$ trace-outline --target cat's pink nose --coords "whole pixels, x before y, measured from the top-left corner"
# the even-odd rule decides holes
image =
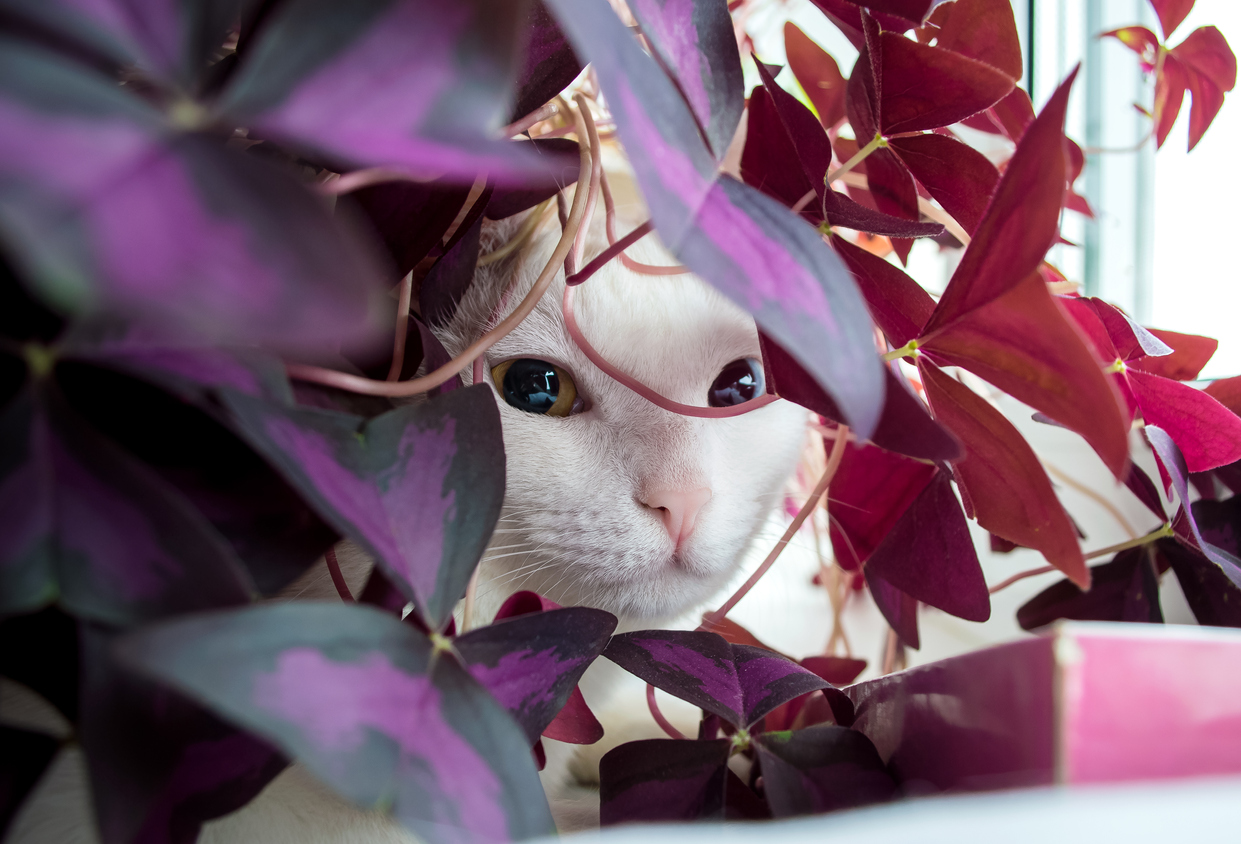
[[[654,510],[659,511],[668,534],[678,549],[687,540],[694,530],[697,518],[702,508],[712,498],[712,492],[708,487],[694,489],[675,489],[653,490],[643,495],[640,499],[641,503]]]

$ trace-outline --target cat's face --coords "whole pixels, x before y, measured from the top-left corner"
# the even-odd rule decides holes
[[[596,606],[630,619],[667,619],[709,599],[732,576],[748,543],[778,500],[804,444],[806,411],[783,400],[734,418],[690,418],[656,407],[590,364],[566,333],[560,305],[564,283],[557,282],[532,315],[487,354],[487,380],[497,392],[507,456],[507,485],[503,516],[484,561],[479,593],[479,612],[486,618],[506,596],[521,589],[532,589],[560,603]],[[761,359],[754,321],[694,276],[638,276],[614,260],[577,290],[575,312],[583,333],[606,359],[666,397],[687,404],[706,406],[710,389],[731,362]],[[572,382],[579,402],[571,416],[551,416],[521,408],[521,386],[516,397],[493,380],[492,371],[509,360],[550,363]],[[444,340],[452,353],[478,334],[497,297],[496,279],[476,285]],[[504,276],[518,279],[510,310],[542,266],[558,232],[549,231]],[[651,263],[673,263],[669,256],[650,243],[641,243],[628,254]],[[515,365],[538,373],[538,365]]]

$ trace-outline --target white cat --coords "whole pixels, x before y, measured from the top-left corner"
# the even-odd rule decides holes
[[[804,444],[806,411],[783,401],[729,419],[690,418],[656,407],[592,365],[567,334],[561,310],[562,275],[528,319],[487,353],[484,370],[497,393],[505,440],[507,485],[503,515],[482,564],[476,616],[485,623],[510,593],[531,588],[560,603],[601,607],[618,615],[624,628],[655,627],[707,601],[735,574],[743,553],[780,497]],[[576,291],[575,313],[583,334],[608,361],[669,399],[705,407],[713,385],[725,392],[740,378],[742,398],[762,391],[758,336],[751,318],[692,275],[654,276],[636,274],[614,259]],[[205,826],[202,844],[313,844],[409,841],[408,835],[385,817],[347,807],[295,766],[277,779],[247,808]],[[560,235],[553,216],[514,257],[482,267],[452,322],[438,333],[449,353],[456,354],[484,331],[503,296],[509,309],[527,292]],[[66,815],[55,810],[40,816],[33,805],[14,823],[7,844],[40,844],[71,839],[46,834],[63,826]],[[646,218],[623,172],[613,171],[622,233]],[[336,598],[322,564],[287,591],[303,598]],[[350,587],[358,594],[371,565],[356,549],[339,554]],[[656,264],[674,263],[651,234],[627,252],[633,259]],[[511,238],[522,220],[510,219],[484,229],[483,254]],[[84,792],[80,769],[61,764],[62,789]],[[605,248],[602,212],[591,227],[587,258]],[[559,787],[568,769],[562,748],[560,769],[544,780]],[[586,692],[593,705],[601,704],[598,683]],[[626,728],[614,728],[610,746]]]

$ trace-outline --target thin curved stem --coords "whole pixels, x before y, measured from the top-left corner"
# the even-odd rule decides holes
[[[530,314],[551,284],[569,253],[578,228],[582,225],[588,191],[578,189],[575,193],[564,231],[545,267],[526,296],[510,315],[464,350],[460,355],[427,375],[404,382],[379,381],[310,365],[290,363],[285,366],[290,378],[319,383],[362,394],[395,397],[406,397],[423,393],[448,381],[510,332]],[[587,177],[592,163],[588,145],[583,141],[580,145],[579,187]],[[584,125],[579,137],[585,138]]]
[[[655,687],[648,683],[646,690],[646,698],[649,711],[658,725],[670,738],[677,739],[684,739],[687,737],[667,720],[660,710],[656,701],[655,694]]]
[[[1052,464],[1044,460],[1043,464],[1045,469],[1055,478],[1071,488],[1088,497],[1108,512],[1123,529],[1132,537],[1137,537],[1138,532],[1118,508],[1104,496],[1075,479]]]
[[[1084,555],[1084,559],[1091,560],[1152,543],[1160,539],[1174,536],[1174,532],[1170,524],[1165,524],[1158,529],[1143,536],[1090,552]]]
[[[559,114],[561,110],[557,102],[553,100],[549,102],[522,118],[502,128],[501,133],[502,137],[510,138],[526,131],[538,123],[549,119]]]
[[[347,603],[354,603],[355,599],[350,590],[340,568],[334,547],[328,549],[325,553],[325,560],[329,574],[336,589],[342,600]]]
[[[829,184],[837,180],[842,176],[852,170],[878,149],[887,146],[887,142],[879,133],[838,169],[828,174],[825,181]]]
[[[537,229],[549,206],[553,200],[549,199],[538,205],[523,222],[516,235],[506,243],[493,251],[479,257],[477,266],[482,267],[501,260],[507,257],[522,247],[530,238]]]
[[[653,230],[651,222],[647,221],[636,228],[623,238],[613,243],[579,271],[566,278],[566,285],[573,286],[583,283],[607,263],[627,248]]]
[[[698,629],[706,629],[719,624],[736,605],[768,571],[799,529],[827,492],[843,458],[845,447],[848,441],[848,436],[839,436],[834,443],[823,474],[805,503],[786,529],[781,538],[756,570],[738,590],[717,610],[705,619]],[[840,425],[841,430],[845,431],[848,426]]]
[[[661,395],[611,364],[586,339],[578,326],[573,309],[573,303],[575,287],[566,285],[562,305],[566,329],[574,343],[595,366],[615,380],[652,403],[666,410],[683,415],[700,418],[725,418],[734,417],[760,408],[777,400],[776,396],[766,394],[735,406],[719,408],[693,406],[676,402]]]
[[[412,295],[412,271],[401,280],[399,293],[394,338],[392,360],[389,371],[385,380],[389,382],[398,381],[403,367],[408,329],[409,313]]]
[[[637,262],[621,251],[620,257],[621,263],[628,269],[639,274],[655,276],[687,274],[691,271],[683,265],[654,265]],[[609,244],[614,244],[617,240],[615,217],[615,206],[606,172],[601,175],[601,187],[605,208],[605,225]]]
[[[995,594],[1022,580],[1032,577],[1056,571],[1057,569],[1053,566],[1049,565],[1021,572],[1012,576],[989,588],[989,594]]]
[[[571,254],[571,260],[565,267],[568,275],[571,267],[575,270],[581,265],[590,226],[599,195],[603,169],[600,139],[588,104],[585,97],[580,93],[575,95],[574,100],[585,126],[592,159],[585,217],[585,222],[576,233]]]
[[[434,181],[441,177],[441,173],[433,173],[418,175],[382,167],[372,167],[341,174],[339,178],[319,184],[316,188],[318,192],[331,196],[343,195],[366,187],[389,182],[403,182],[426,183]]]

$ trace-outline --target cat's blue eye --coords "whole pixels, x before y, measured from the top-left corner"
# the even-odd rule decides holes
[[[765,383],[761,363],[753,358],[742,358],[734,361],[725,366],[711,386],[708,393],[708,404],[712,407],[730,407],[749,401],[761,395],[765,390]]]
[[[573,380],[565,370],[545,361],[534,359],[517,359],[498,364],[492,371],[493,381],[506,402],[517,409],[536,414],[563,417],[583,409],[583,402],[578,398]]]

